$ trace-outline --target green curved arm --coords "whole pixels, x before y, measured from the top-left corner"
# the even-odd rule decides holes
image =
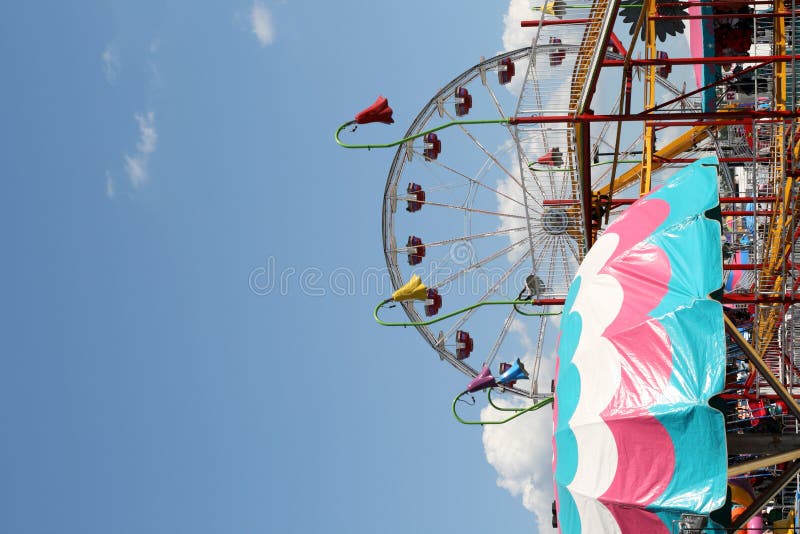
[[[486,124],[507,124],[511,120],[508,118],[502,118],[500,119],[472,120],[452,121],[399,140],[394,142],[385,144],[363,145],[352,145],[342,142],[339,137],[340,134],[345,128],[354,123],[354,121],[350,121],[340,126],[335,134],[336,143],[344,148],[357,149],[388,148],[397,146],[408,141],[423,137],[424,135],[457,125]]]
[[[552,316],[559,315],[563,312],[545,312],[529,313],[523,312],[516,308],[518,304],[529,304],[532,302],[528,300],[492,301],[480,302],[436,318],[428,321],[414,322],[385,322],[378,317],[379,310],[392,299],[388,299],[379,303],[376,307],[373,314],[375,321],[384,326],[401,326],[405,327],[412,326],[425,326],[433,324],[460,314],[479,307],[487,305],[514,305],[517,312],[527,316]]]
[[[532,317],[537,316],[544,316],[559,315],[563,312],[537,312],[531,313],[525,312],[519,309],[518,305],[523,302],[530,303],[530,301],[514,301],[513,308],[514,306],[515,311],[521,315],[526,316]]]
[[[452,404],[452,411],[456,420],[465,425],[486,425],[503,424],[512,420],[527,412],[535,411],[553,402],[555,398],[551,397],[547,398],[527,408],[521,409],[516,409],[500,408],[491,402],[491,398],[489,395],[490,404],[497,409],[504,411],[515,411],[516,413],[505,419],[497,421],[466,421],[457,414],[456,405],[459,399],[468,392],[464,391],[455,398]]]
[[[524,411],[528,408],[509,408],[501,407],[495,404],[492,400],[491,393],[494,388],[487,388],[487,398],[490,405],[495,409],[499,411],[506,411],[515,412]]]

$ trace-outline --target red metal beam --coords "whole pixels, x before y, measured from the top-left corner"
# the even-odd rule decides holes
[[[712,120],[724,118],[729,120],[744,119],[792,119],[800,117],[800,111],[782,110],[733,110],[721,112],[685,112],[663,113],[644,113],[611,115],[589,114],[538,116],[509,117],[509,124],[534,124],[590,122],[612,122],[616,121],[629,122],[638,122],[647,120],[660,121],[685,120]]]
[[[752,202],[775,202],[778,197],[774,196],[760,196],[754,197],[750,196],[740,197],[720,197],[720,203],[729,203]]]
[[[753,210],[724,210],[721,212],[722,216],[769,216],[774,215],[774,211],[770,210],[765,211],[763,210],[759,210],[754,212]]]
[[[609,39],[610,41],[617,50],[620,55],[624,56],[628,53],[624,45],[615,34],[615,33],[611,31]]]
[[[760,196],[724,197],[720,197],[720,203],[726,204],[733,203],[745,203],[754,202],[763,203],[776,202],[776,196],[772,196]],[[571,199],[546,199],[542,201],[543,206],[554,205],[576,205],[580,203],[577,200]],[[633,204],[639,198],[615,198],[614,202],[623,205]],[[749,211],[746,213],[752,215],[753,211]]]
[[[734,294],[725,294],[721,300],[723,303],[736,304],[756,304],[760,303],[767,304],[794,304],[800,302],[800,295],[796,294],[788,294],[778,297],[764,296],[752,294]]]
[[[743,399],[756,400],[761,399],[780,400],[779,396],[775,394],[755,393],[742,392],[740,393],[723,393],[719,395],[722,399],[728,400]],[[744,389],[744,384],[729,384],[730,389]],[[787,384],[787,387],[796,387],[792,384]]]
[[[740,72],[732,74],[699,88],[667,101],[650,109],[650,112],[652,112],[680,101],[687,97],[697,94],[721,84],[729,82],[738,78],[745,74],[772,63],[772,61],[765,62],[742,69]]]
[[[753,270],[756,268],[762,268],[764,264],[723,264],[723,270]]]
[[[581,180],[584,223],[586,235],[586,250],[590,249],[593,243],[592,224],[592,210],[591,167],[590,163],[591,159],[590,122],[583,122],[581,125],[581,145],[579,148],[583,165],[581,172]]]
[[[720,19],[724,18],[728,19],[735,18],[750,19],[761,18],[771,18],[788,17],[792,16],[792,12],[770,12],[768,13],[723,13],[699,15],[657,15],[649,18],[653,20],[671,21],[678,20],[707,19]]]
[[[695,1],[688,1],[686,2],[680,2],[658,3],[658,7],[719,7],[721,3],[710,1],[711,2]],[[772,6],[774,4],[774,0],[757,0],[753,1],[743,0],[726,0],[723,5],[768,5]]]
[[[551,298],[549,299],[539,299],[532,301],[532,305],[538,305],[542,306],[551,305],[564,305],[566,299]]]
[[[744,158],[740,157],[741,158],[718,158],[721,163],[769,163],[773,160],[767,157]],[[654,155],[654,158],[661,162],[668,163],[691,163],[696,161],[701,158],[665,158]]]
[[[774,55],[772,56],[732,56],[710,57],[694,58],[690,57],[686,58],[643,58],[631,60],[631,64],[637,66],[660,65],[686,65],[709,64],[748,63],[783,62],[787,62],[797,60],[800,56],[794,55]],[[611,67],[623,66],[624,61],[615,59],[605,59],[601,65]]]
[[[521,27],[537,27],[542,26],[561,25],[582,24],[586,24],[593,19],[574,19],[560,20],[556,19],[550,20],[537,20],[521,21]]]
[[[694,121],[658,121],[648,122],[649,125],[659,128],[664,128],[680,126],[698,126],[706,121],[699,120]],[[722,126],[741,125],[746,122],[752,122],[747,120],[721,120],[713,122],[715,126]],[[779,120],[761,120],[760,123],[764,124],[778,122],[782,122]]]

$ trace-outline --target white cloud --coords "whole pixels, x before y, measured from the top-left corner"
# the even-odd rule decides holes
[[[160,37],[157,37],[152,40],[148,46],[148,50],[147,67],[150,74],[149,81],[151,89],[158,89],[161,85],[161,77],[160,70],[156,61],[155,62],[155,57],[159,52],[161,44]]]
[[[503,21],[503,33],[502,37],[503,51],[512,51],[532,45],[534,39],[538,35],[538,43],[547,42],[550,36],[558,36],[560,32],[557,26],[544,27],[539,29],[521,26],[522,21],[538,20],[542,15],[542,11],[532,9],[532,3],[528,0],[510,0]],[[508,91],[515,95],[519,95],[522,89],[524,74],[530,64],[526,57],[516,61],[516,74],[510,83],[504,86]],[[539,6],[543,5],[546,0],[538,0],[535,4]],[[552,19],[551,15],[545,15],[546,20]],[[563,73],[569,71],[562,69]]]
[[[139,188],[149,180],[149,167],[150,157],[156,150],[158,139],[155,123],[155,112],[151,110],[144,112],[134,113],[133,117],[137,126],[138,138],[134,150],[123,154],[123,170],[129,182],[131,187],[126,187],[118,171],[107,171],[105,179],[105,193],[108,198],[116,198],[121,195],[132,198],[132,192]],[[150,101],[154,91],[158,90],[161,84],[161,77],[155,57],[159,51],[161,42],[159,37],[155,37],[148,44],[146,49],[145,60],[149,73],[149,85]],[[117,44],[112,42],[105,49],[101,55],[104,70],[109,83],[115,83],[120,67],[119,50]]]
[[[540,12],[532,12],[530,0],[510,0],[508,10],[504,17],[504,29],[502,39],[504,51],[509,51],[521,48],[530,45],[535,32],[530,28],[522,28],[520,22],[524,20],[531,20]]]
[[[262,46],[266,46],[274,42],[275,36],[275,31],[271,13],[265,5],[261,2],[255,1],[252,8],[250,16],[253,34],[254,33]]]
[[[103,69],[106,79],[111,84],[115,84],[121,67],[121,64],[119,50],[115,43],[109,43],[101,54]]]
[[[160,70],[157,64],[153,60],[148,60],[147,65],[150,75],[149,83],[151,88],[157,89],[161,87],[161,77]]]
[[[139,114],[134,115],[139,127],[141,137],[139,143],[137,143],[137,149],[144,154],[150,154],[156,149],[157,135],[154,125],[154,114],[151,110],[145,117]]]
[[[527,0],[510,0],[508,8],[503,20],[504,24],[502,39],[503,47],[503,51],[511,51],[531,45],[535,32],[530,28],[522,28],[520,23],[524,20],[531,20],[533,17],[533,13],[530,8],[530,2]],[[522,87],[522,81],[524,77],[524,72],[528,69],[529,60],[527,58],[516,61],[517,74],[510,83],[503,87],[514,95],[519,95]]]
[[[150,111],[143,115],[138,113],[134,115],[139,131],[139,140],[136,145],[137,151],[132,155],[124,155],[124,167],[133,188],[137,189],[149,179],[148,166],[150,155],[155,151],[157,142],[157,134],[154,122],[154,112]]]
[[[116,197],[116,185],[113,178],[110,173],[106,172],[106,180],[105,184],[106,188],[106,196],[112,199]]]
[[[497,485],[511,492],[513,496],[521,498],[523,505],[535,515],[539,532],[551,532],[551,504],[553,500],[552,451],[552,407],[546,406],[535,412],[523,415],[512,421],[502,425],[485,425],[483,433],[483,443],[487,459],[498,473]],[[481,420],[496,420],[507,417],[507,413],[497,411],[488,405],[481,412]],[[513,405],[500,399],[493,400],[499,406],[508,407]]]
[[[553,500],[552,451],[552,406],[546,406],[537,411],[523,415],[516,419],[501,425],[484,425],[482,440],[486,458],[498,474],[497,485],[505,489],[513,496],[521,499],[523,506],[534,514],[539,532],[551,532],[551,504]],[[510,329],[518,337],[525,354],[521,358],[526,367],[531,371],[537,348],[531,336],[531,322],[514,321]],[[539,375],[539,391],[546,393],[550,391],[550,383],[555,373],[554,339],[545,340]],[[510,415],[488,406],[481,411],[481,420],[502,420]],[[516,398],[509,400],[501,398],[492,400],[500,407],[521,407],[531,405]],[[551,338],[557,325],[550,325],[545,336]]]

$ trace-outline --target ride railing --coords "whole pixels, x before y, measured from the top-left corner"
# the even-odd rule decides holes
[[[766,229],[766,237],[763,249],[763,256],[760,262],[764,265],[757,278],[757,296],[772,299],[781,299],[791,287],[787,287],[788,259],[794,242],[800,206],[797,205],[797,185],[792,178],[787,176],[784,170],[783,156],[785,152],[782,146],[772,145],[771,150],[774,155],[770,168],[772,189],[776,197],[770,222]],[[762,354],[766,354],[780,325],[785,307],[783,303],[757,304],[756,320],[757,328],[756,347]],[[782,129],[782,125],[777,125],[775,129]]]
[[[519,166],[526,195],[525,202],[541,202],[544,214],[539,221],[528,220],[529,232],[533,234],[535,225],[542,226],[545,232],[557,236],[566,234],[570,239],[559,239],[564,249],[561,253],[542,255],[532,250],[537,273],[545,280],[546,291],[540,296],[544,298],[564,297],[574,273],[588,248],[584,195],[581,167],[589,165],[588,161],[580,161],[576,148],[580,143],[574,123],[516,124],[515,135],[518,144]],[[516,110],[517,117],[565,115],[576,115],[583,112],[582,105],[587,101],[589,88],[588,80],[594,79],[605,52],[598,44],[609,30],[612,17],[609,0],[596,0],[590,4],[576,1],[543,4],[538,23],[534,25],[533,42]]]
[[[573,242],[565,244],[565,254],[542,255],[536,250],[532,251],[537,274],[545,281],[542,298],[562,298],[566,296],[568,285],[585,252],[585,237],[581,229],[582,216],[576,157],[572,148],[575,144],[574,129],[569,123],[556,124],[518,125],[514,127],[518,144],[519,166],[526,192],[525,201],[539,203],[538,209],[528,209],[529,213],[545,214],[537,220],[528,219],[529,231],[534,234],[543,229],[555,237],[560,232],[554,225],[563,226]],[[578,28],[570,26],[537,28],[517,108],[517,116],[567,115],[575,112],[570,105],[575,98],[568,74],[576,69],[580,45]],[[576,10],[568,10],[567,16],[573,17]],[[561,43],[551,43],[551,39],[557,39]],[[561,217],[566,224],[557,224]],[[556,202],[548,207],[545,202]]]
[[[765,243],[763,262],[764,268],[759,277],[757,290],[759,295],[773,298],[785,296],[787,290],[792,292],[796,290],[793,283],[787,283],[787,278],[792,279],[790,255],[797,239],[797,220],[800,213],[797,202],[797,175],[793,172],[787,173],[788,159],[793,153],[795,125],[780,122],[771,124],[769,149],[770,165],[770,186],[777,196]],[[762,35],[773,55],[795,54],[795,40],[798,24],[795,6],[792,0],[789,17],[770,19],[757,26],[755,48],[762,46],[757,35]],[[772,67],[772,100],[770,104],[773,109],[796,110],[796,60],[786,63],[775,63]],[[756,313],[757,331],[757,347],[763,354],[780,326],[786,306],[781,304],[758,304]],[[765,37],[771,33],[771,43]]]

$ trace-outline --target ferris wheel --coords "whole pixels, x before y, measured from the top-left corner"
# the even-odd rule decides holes
[[[424,304],[408,300],[400,304],[417,330],[437,354],[472,379],[498,363],[501,374],[519,359],[530,381],[506,381],[500,385],[508,392],[537,400],[551,395],[549,375],[540,375],[543,361],[552,360],[559,321],[558,315],[534,315],[534,311],[557,312],[588,246],[586,219],[602,217],[603,213],[587,213],[580,193],[574,126],[568,123],[527,126],[505,124],[490,126],[481,123],[522,115],[557,115],[570,113],[580,79],[580,57],[586,45],[580,32],[540,27],[533,46],[504,53],[482,61],[453,79],[434,95],[414,119],[397,150],[387,179],[382,207],[383,246],[393,287],[400,288],[415,274],[429,291]],[[632,174],[641,162],[641,136],[626,131],[617,138],[616,125],[605,124],[591,132],[592,190],[608,188],[613,168],[617,175]],[[657,87],[663,101],[676,100],[668,109],[699,107],[699,102],[681,97],[681,90],[667,79],[668,71],[657,72]],[[466,308],[465,312],[447,321],[427,325],[441,312]],[[516,301],[535,305],[470,307],[475,304]],[[475,124],[461,124],[440,132],[436,128],[475,117]],[[615,96],[609,103],[607,112],[615,112],[619,104]],[[607,58],[620,59],[620,50],[608,49]],[[624,191],[627,185],[618,183],[614,191]],[[598,87],[612,84],[600,79]]]

